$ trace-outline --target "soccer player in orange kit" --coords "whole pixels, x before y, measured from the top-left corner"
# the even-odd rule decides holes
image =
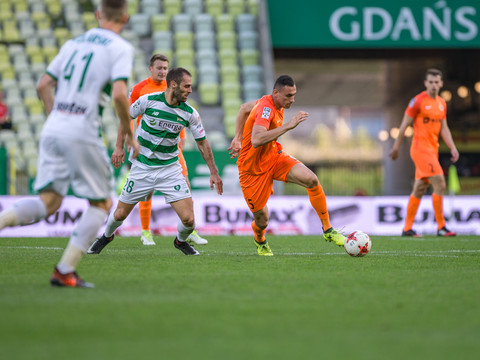
[[[167,87],[166,78],[168,72],[169,60],[165,55],[159,54],[153,54],[149,63],[149,69],[151,76],[135,85],[130,94],[130,104],[133,104],[140,96],[151,93],[165,91]],[[144,245],[155,245],[150,228],[152,193],[146,201],[139,201],[139,210],[142,227],[142,231],[141,240]],[[112,155],[112,162],[114,166],[118,168],[125,159],[125,153],[123,145],[123,136],[118,135],[115,149]],[[182,167],[182,172],[190,188],[190,183],[188,179],[188,171],[185,159],[182,152],[185,142],[185,129],[180,132],[179,155],[179,161]],[[194,230],[187,240],[196,244],[206,244],[209,242],[200,236],[197,231]],[[138,127],[141,120],[141,115],[136,120],[136,124],[132,119],[132,128]]]
[[[438,227],[437,236],[456,236],[456,233],[446,229],[443,211],[443,197],[446,186],[443,170],[438,160],[439,134],[450,149],[452,163],[456,162],[459,156],[446,120],[446,102],[439,96],[439,92],[443,85],[442,74],[440,70],[434,69],[427,69],[424,83],[426,90],[415,96],[410,102],[406,110],[399,129],[399,133],[391,150],[389,156],[394,160],[398,158],[398,152],[408,126],[413,126],[414,132],[410,153],[416,169],[414,186],[408,202],[406,220],[402,236],[421,237],[412,228],[415,217],[422,197],[431,182],[433,188],[432,199],[435,216]]]
[[[283,152],[281,145],[276,141],[278,137],[293,129],[308,118],[308,113],[300,111],[288,123],[283,123],[283,112],[293,104],[297,86],[289,75],[282,75],[276,80],[272,94],[264,96],[255,103],[247,103],[242,106],[237,117],[236,133],[229,150],[233,158],[239,154],[238,164],[240,183],[245,200],[254,216],[254,220],[251,225],[253,230],[258,254],[262,256],[272,256],[273,254],[265,238],[265,231],[268,225],[269,218],[267,204],[268,199],[273,192],[273,180],[296,183],[306,188],[310,201],[317,213],[322,223],[325,241],[334,241],[339,247],[344,245],[345,237],[330,224],[325,195],[316,175],[302,163],[298,160]]]

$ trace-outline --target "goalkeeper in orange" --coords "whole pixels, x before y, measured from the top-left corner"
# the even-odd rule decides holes
[[[169,60],[165,55],[159,54],[153,54],[149,63],[149,69],[151,76],[135,85],[130,94],[130,104],[133,104],[140,96],[151,93],[165,91],[167,87],[166,78],[168,72]],[[151,207],[153,191],[146,201],[139,201],[139,210],[142,228],[141,242],[145,245],[155,245],[150,228],[151,214]],[[116,145],[112,157],[112,163],[118,169],[125,160],[124,139],[124,135],[121,134],[122,129],[119,129]],[[180,141],[178,145],[179,151],[179,161],[182,167],[182,173],[186,180],[189,187],[191,187],[188,178],[188,171],[182,151],[185,143],[185,129],[180,132]],[[196,244],[208,244],[207,240],[203,238],[194,230],[187,240]],[[140,115],[136,120],[132,120],[132,130],[139,126],[141,119]]]
[[[324,232],[324,239],[340,246],[344,246],[345,236],[331,226],[324,192],[316,175],[300,161],[283,152],[281,145],[276,141],[278,137],[293,129],[308,118],[308,113],[300,111],[289,122],[283,123],[283,115],[284,109],[289,109],[294,102],[296,91],[296,86],[293,79],[287,75],[281,75],[275,82],[272,94],[264,96],[256,102],[250,102],[242,105],[237,116],[236,133],[229,150],[232,157],[239,156],[237,162],[241,188],[246,202],[254,217],[252,227],[258,254],[262,256],[273,256],[273,252],[266,241],[265,232],[268,225],[269,217],[267,202],[273,191],[273,180],[295,183],[306,188],[311,203],[321,221]]]

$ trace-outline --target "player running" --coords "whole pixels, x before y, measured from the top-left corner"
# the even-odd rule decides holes
[[[284,109],[289,109],[294,102],[296,87],[292,78],[287,75],[281,75],[275,82],[272,94],[264,96],[255,103],[247,103],[242,106],[237,117],[236,133],[229,150],[233,158],[239,154],[237,162],[241,188],[246,202],[254,217],[252,224],[258,254],[264,256],[273,256],[273,252],[266,241],[265,234],[269,218],[267,204],[268,199],[273,192],[273,180],[295,183],[306,188],[311,203],[321,221],[324,232],[324,239],[340,246],[344,246],[345,236],[331,226],[324,192],[316,175],[302,163],[284,152],[281,145],[276,141],[278,137],[293,129],[308,118],[308,113],[300,111],[287,123],[282,122]]]

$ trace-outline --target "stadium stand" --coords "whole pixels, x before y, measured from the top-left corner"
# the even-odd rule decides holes
[[[258,19],[260,15],[259,0],[127,0],[131,20],[122,35],[137,48],[131,85],[148,76],[148,60],[153,52],[163,53],[171,59],[171,65],[186,67],[193,75],[194,92],[191,99],[211,125],[215,139],[213,146],[223,149],[234,134],[235,116],[241,103],[262,96],[265,88],[265,73],[260,56],[261,51],[261,37]],[[94,11],[100,0],[0,0],[0,73],[1,87],[5,93],[5,101],[11,110],[12,122],[16,131],[1,131],[0,146],[16,150],[14,163],[18,171],[32,177],[36,172],[36,158],[32,154],[38,143],[38,136],[46,117],[43,107],[36,94],[35,85],[62,45],[68,40],[97,25]],[[107,108],[103,115],[105,140],[112,148],[116,139],[116,126],[115,113]]]

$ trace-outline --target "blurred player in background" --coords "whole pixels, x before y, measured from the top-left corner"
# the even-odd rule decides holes
[[[273,180],[295,183],[306,188],[311,203],[321,221],[326,241],[332,241],[340,246],[344,245],[345,237],[330,224],[325,195],[316,175],[301,162],[282,151],[281,145],[276,141],[278,137],[293,129],[308,118],[308,113],[300,111],[288,123],[283,123],[283,115],[284,109],[289,109],[294,102],[296,87],[292,78],[287,75],[281,75],[275,82],[272,94],[264,96],[255,103],[251,102],[242,105],[237,116],[236,133],[229,150],[232,157],[240,156],[237,161],[240,183],[245,200],[254,216],[254,220],[251,225],[253,230],[258,254],[264,256],[272,256],[273,254],[265,238],[265,231],[268,225],[269,216],[267,202],[273,191]]]
[[[223,194],[223,184],[216,167],[212,151],[208,141],[198,112],[187,103],[188,96],[192,93],[192,80],[191,75],[185,68],[172,68],[167,75],[167,88],[165,92],[159,92],[140,96],[130,107],[130,115],[135,118],[141,115],[141,122],[136,131],[136,137],[140,144],[140,154],[137,159],[132,159],[132,168],[118,201],[117,207],[108,218],[104,235],[96,240],[89,249],[88,253],[97,254],[114,239],[114,232],[124,221],[138,202],[146,199],[154,191],[162,191],[166,202],[170,204],[177,214],[180,220],[177,224],[177,235],[174,241],[174,246],[186,255],[199,255],[198,251],[186,241],[195,227],[193,204],[190,189],[185,178],[182,174],[182,168],[178,160],[178,149],[179,135],[182,129],[188,127],[192,134],[203,158],[209,167],[211,188],[215,187],[218,194]]]
[[[417,211],[422,197],[429,185],[432,184],[433,190],[432,199],[435,216],[438,227],[437,236],[455,236],[456,234],[446,228],[443,210],[443,197],[446,186],[443,170],[438,160],[439,134],[451,151],[451,162],[456,162],[459,156],[446,120],[446,102],[439,96],[439,92],[443,85],[442,72],[436,69],[427,69],[424,82],[426,90],[415,96],[410,102],[405,112],[397,137],[389,154],[392,160],[397,160],[400,146],[403,140],[408,126],[413,126],[414,132],[410,153],[416,169],[414,186],[408,202],[406,218],[402,236],[421,237],[412,228]]]
[[[140,96],[156,92],[161,92],[165,91],[167,87],[166,80],[169,64],[169,60],[165,55],[159,54],[154,54],[151,58],[149,64],[149,69],[151,76],[135,85],[132,89],[130,96],[130,104],[133,104]],[[153,192],[148,197],[146,201],[139,201],[139,210],[142,227],[142,231],[141,240],[144,245],[155,245],[150,228],[151,214],[151,208]],[[115,149],[112,155],[112,162],[115,167],[119,169],[125,158],[123,129],[119,128]],[[185,143],[185,128],[180,132],[180,140],[178,144],[179,152],[179,161],[182,167],[182,173],[185,177],[190,188],[191,188],[188,178],[188,171],[185,159],[183,155],[183,151]],[[188,238],[188,241],[197,244],[206,244],[209,242],[200,236],[195,229]],[[136,120],[132,120],[132,127],[136,128],[140,125],[141,119],[141,115]]]
[[[48,114],[48,119],[43,127],[39,147],[39,157],[37,174],[34,187],[40,193],[39,197],[19,200],[11,209],[6,210],[0,214],[0,229],[8,226],[29,225],[44,219],[58,210],[70,186],[76,196],[88,199],[90,206],[83,214],[72,234],[68,244],[50,280],[53,286],[81,287],[93,287],[93,285],[82,280],[75,271],[77,265],[102,226],[109,212],[112,202],[110,198],[110,180],[112,176],[112,168],[109,162],[107,151],[99,134],[100,120],[98,116],[99,100],[105,88],[112,82],[112,94],[115,108],[127,136],[127,143],[132,149],[133,157],[138,157],[139,145],[133,138],[128,110],[127,82],[132,70],[134,48],[119,35],[128,20],[126,0],[102,0],[96,15],[99,22],[99,28],[91,29],[84,34],[65,43],[51,63],[37,85],[37,90]]]

